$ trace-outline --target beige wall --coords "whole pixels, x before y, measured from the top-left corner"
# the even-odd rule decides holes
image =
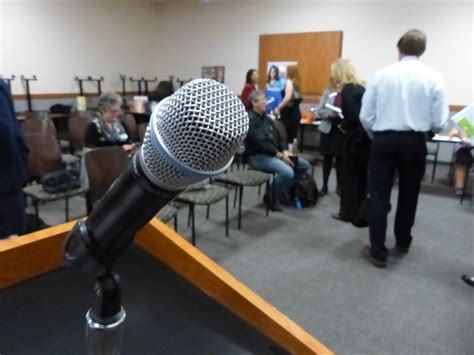
[[[386,2],[359,3],[338,1],[334,4],[325,2],[265,2],[257,4],[249,2],[235,1],[231,4],[158,5],[160,20],[160,34],[156,40],[162,52],[160,72],[165,73],[172,71],[184,76],[199,75],[201,65],[226,65],[226,83],[237,92],[242,89],[246,69],[258,66],[258,38],[259,34],[315,31],[344,30],[343,56],[352,59],[365,79],[370,80],[377,69],[397,60],[396,43],[403,32],[412,27],[418,27],[428,34],[428,49],[422,60],[442,73],[445,78],[450,104],[467,104],[472,102],[472,51],[473,47],[472,20],[472,3],[452,1],[448,3],[405,2],[393,4]]]
[[[422,60],[442,73],[445,79],[450,104],[466,105],[473,101],[473,6],[471,2],[405,2],[394,4],[387,2],[323,2],[313,1],[283,2],[254,2],[237,0],[226,3],[214,3],[207,5],[197,3],[175,4],[172,0],[165,4],[146,1],[129,2],[49,1],[6,1],[0,0],[0,73],[6,76],[36,74],[40,80],[31,85],[33,93],[78,92],[77,85],[73,79],[75,75],[105,75],[106,81],[105,88],[120,90],[119,74],[164,78],[171,74],[185,79],[200,76],[201,65],[226,65],[226,83],[237,92],[241,90],[246,70],[258,65],[258,38],[259,34],[336,30],[344,30],[343,55],[353,60],[364,78],[369,81],[377,69],[396,60],[395,43],[405,30],[416,26],[428,34],[428,49]],[[25,93],[18,79],[14,87],[14,93]]]
[[[103,75],[106,79],[103,89],[121,89],[119,75],[124,74],[136,76],[154,76],[157,66],[154,57],[158,54],[153,45],[157,24],[156,5],[149,3],[141,3],[135,4],[119,2],[53,1],[10,1],[0,4],[3,9],[0,21],[0,27],[3,33],[0,44],[1,59],[0,64],[0,73],[6,76],[23,74],[27,76],[37,75],[38,81],[31,84],[32,93],[51,93],[78,92],[78,86],[74,79],[76,75],[81,77],[90,75],[96,77]],[[25,91],[17,78],[14,87],[14,93],[23,94]],[[85,84],[85,91],[96,92],[95,87],[91,84]]]

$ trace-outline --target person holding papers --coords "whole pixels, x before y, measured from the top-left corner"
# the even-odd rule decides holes
[[[336,91],[340,91],[341,101],[341,112],[339,113],[337,107],[331,109],[336,111],[341,120],[336,127],[341,131],[344,136],[344,142],[342,146],[342,175],[340,185],[341,189],[340,212],[332,215],[333,218],[347,222],[351,222],[358,226],[364,226],[367,222],[359,222],[362,207],[366,198],[368,157],[370,146],[370,140],[361,125],[359,118],[362,97],[365,90],[363,81],[359,77],[355,68],[351,61],[347,59],[338,59],[331,66],[331,81],[335,87]]]
[[[319,126],[320,136],[320,140],[319,149],[324,158],[323,165],[323,185],[320,191],[320,196],[325,196],[328,192],[328,182],[331,171],[334,158],[336,163],[335,165],[337,186],[336,191],[340,196],[340,189],[342,178],[342,160],[343,148],[345,139],[344,135],[338,126],[342,123],[342,112],[340,109],[342,102],[342,96],[340,90],[340,85],[332,69],[329,81],[329,86],[324,92],[317,107],[313,112],[315,117],[322,120]],[[340,112],[335,111],[338,107]]]
[[[364,95],[360,117],[362,123],[369,135],[373,136],[370,154],[368,189],[369,224],[370,246],[363,247],[362,256],[377,267],[386,267],[389,251],[385,245],[387,222],[387,215],[390,209],[390,197],[396,170],[399,178],[399,191],[394,231],[396,242],[394,252],[403,255],[409,251],[412,240],[412,228],[414,224],[421,182],[425,171],[427,150],[425,141],[427,135],[442,131],[448,121],[448,110],[441,75],[420,61],[419,57],[424,53],[426,46],[426,35],[418,29],[412,29],[405,33],[398,42],[399,61],[382,69],[375,74],[375,78]]]

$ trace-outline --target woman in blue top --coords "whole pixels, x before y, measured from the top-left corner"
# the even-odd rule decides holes
[[[284,84],[280,78],[279,74],[279,70],[276,65],[272,65],[268,71],[267,82],[265,91],[265,95],[267,99],[267,112],[271,112],[281,103],[282,97],[281,91],[283,90]]]

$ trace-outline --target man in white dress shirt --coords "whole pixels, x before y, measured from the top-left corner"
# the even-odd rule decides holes
[[[420,61],[419,57],[424,53],[426,45],[426,35],[415,28],[405,33],[398,42],[399,61],[378,71],[373,82],[366,91],[363,97],[360,118],[363,127],[373,139],[370,153],[368,186],[370,246],[363,247],[362,255],[374,265],[378,267],[386,267],[389,252],[385,245],[387,221],[387,215],[390,209],[390,196],[396,170],[399,177],[399,192],[394,231],[396,242],[394,251],[404,255],[408,252],[412,239],[411,230],[414,224],[420,185],[425,172],[426,158],[426,135],[439,132],[445,127],[448,117],[448,107],[445,97],[442,76]]]

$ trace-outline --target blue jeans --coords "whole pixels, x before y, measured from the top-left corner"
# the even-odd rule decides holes
[[[280,159],[263,154],[256,154],[248,157],[248,163],[253,169],[271,173],[276,173],[275,184],[275,191],[276,197],[279,197],[290,188],[295,181],[308,170],[310,165],[308,161],[300,157],[299,156],[298,163],[293,167],[292,167]]]

